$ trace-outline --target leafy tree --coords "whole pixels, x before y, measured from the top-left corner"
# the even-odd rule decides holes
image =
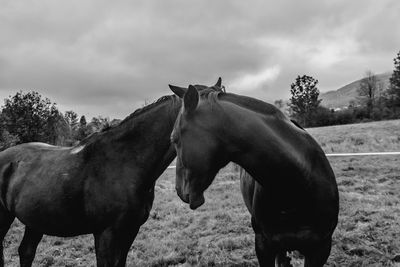
[[[57,138],[55,129],[59,126],[60,120],[62,117],[57,109],[56,104],[51,102],[48,98],[44,98],[37,92],[33,91],[26,93],[20,91],[13,96],[6,99],[1,114],[1,124],[2,128],[15,138],[17,144],[34,141],[38,141],[56,144]]]
[[[275,106],[279,109],[283,110],[284,108],[284,101],[281,99],[277,100],[275,100],[274,103]]]
[[[92,128],[92,132],[96,132],[101,131],[101,130],[110,126],[110,119],[107,117],[97,116],[99,117],[93,117],[91,121],[88,126]]]
[[[394,70],[390,79],[389,90],[389,94],[393,102],[393,105],[399,107],[400,105],[400,51],[399,51],[396,57],[393,59],[394,63]]]
[[[64,118],[67,125],[71,134],[70,133],[70,138],[67,139],[65,143],[67,144],[65,145],[73,145],[79,140],[81,140],[80,135],[80,125],[78,121],[78,114],[75,112],[71,110],[70,111],[66,111],[64,114]]]
[[[1,151],[7,148],[15,145],[19,142],[19,138],[18,137],[11,134],[5,129],[2,127],[1,126],[0,133],[0,151]]]
[[[71,110],[65,112],[64,117],[66,121],[70,127],[74,132],[78,126],[78,117],[77,113]]]
[[[284,114],[289,115],[289,112],[288,105],[284,100],[280,99],[279,100],[275,100],[274,103],[275,107],[276,107],[281,110]]]
[[[367,113],[370,119],[375,105],[375,99],[377,95],[379,88],[379,86],[377,78],[375,74],[371,71],[367,71],[364,78],[361,80],[359,86],[358,91],[359,99],[360,103],[366,107]]]
[[[67,121],[65,119],[61,112],[59,112],[55,107],[51,107],[51,114],[52,114],[49,118],[47,122],[47,139],[49,140],[45,141],[45,142],[56,145],[70,145],[70,141],[72,136],[72,132]]]
[[[77,130],[77,134],[75,138],[77,140],[82,140],[91,134],[102,130],[105,128],[110,127],[111,123],[109,118],[106,118],[101,116],[93,117],[90,123],[88,123],[87,125],[85,116],[82,116],[80,119],[79,125]]]
[[[312,115],[319,105],[321,101],[318,99],[319,95],[319,91],[317,87],[318,82],[319,81],[310,76],[305,75],[296,77],[295,82],[291,84],[290,93],[291,91],[290,106],[293,117],[298,120],[306,127],[312,124]]]
[[[83,114],[80,118],[79,123],[77,127],[76,134],[74,138],[79,141],[82,140],[87,137],[90,133],[88,130],[86,118]]]
[[[318,106],[311,115],[311,119],[312,117],[310,124],[307,126],[312,127],[316,127],[330,125],[335,122],[334,121],[335,115],[333,110],[331,110],[328,108],[322,106]]]
[[[79,121],[80,127],[84,127],[88,124],[87,123],[85,116],[84,115],[82,116],[81,117]]]

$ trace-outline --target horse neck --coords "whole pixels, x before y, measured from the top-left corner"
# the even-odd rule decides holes
[[[221,102],[222,111],[218,120],[225,123],[218,123],[220,139],[228,155],[229,160],[235,162],[241,166],[257,180],[260,184],[264,184],[265,173],[281,173],[286,171],[288,164],[292,169],[302,165],[300,161],[305,157],[301,150],[304,139],[304,134],[292,127],[288,125],[287,120],[278,114],[260,114],[231,102]],[[291,168],[290,172],[293,173]]]
[[[144,181],[135,181],[146,186],[153,186],[156,180],[168,166],[176,156],[176,152],[170,142],[170,136],[181,105],[181,100],[172,95],[170,98],[159,103],[153,104],[154,106],[136,115],[134,114],[129,117],[118,126],[110,130],[111,140],[105,153],[122,158],[119,164],[129,164],[130,168],[135,168],[135,179],[144,179]]]

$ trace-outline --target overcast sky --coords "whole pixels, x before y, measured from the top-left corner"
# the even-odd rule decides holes
[[[320,92],[333,90],[362,77],[366,70],[381,73],[393,70],[393,59],[400,49],[400,0],[362,0],[264,1],[224,0],[94,1],[71,0],[67,1],[44,0],[36,1],[0,0],[0,100],[19,91],[35,90],[54,101],[62,111],[73,110],[89,118],[100,115],[116,118],[123,118],[147,101],[152,101],[163,95],[170,94],[168,83],[187,87],[188,83],[212,85],[220,75],[228,91],[260,98],[265,101],[288,98],[290,85],[298,75],[306,74],[318,79]]]

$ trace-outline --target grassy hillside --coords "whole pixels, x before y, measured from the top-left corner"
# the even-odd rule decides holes
[[[206,192],[206,203],[196,211],[192,211],[177,196],[174,189],[174,170],[168,170],[161,176],[156,185],[156,198],[149,220],[143,225],[129,253],[127,266],[258,266],[254,250],[254,237],[250,222],[250,217],[244,205],[240,193],[238,176],[233,167],[229,166],[220,172],[214,183]],[[332,252],[327,265],[332,266],[400,266],[400,156],[375,156],[364,157],[329,158],[336,175],[340,193],[340,212],[339,223],[334,235]],[[314,128],[309,130],[326,151],[342,152],[355,151],[390,151],[400,148],[400,139],[398,133],[400,121],[388,121],[364,124]],[[87,236],[71,238],[44,237],[38,248],[34,266],[95,266],[95,260],[92,236]],[[6,266],[18,266],[17,246],[22,238],[23,226],[15,221],[4,242],[5,250]],[[295,255],[292,262],[300,264],[303,260]]]
[[[400,120],[392,120],[388,121],[383,121],[355,124],[341,125],[306,129],[310,134],[314,136],[326,153],[377,152],[381,152],[400,151]]]
[[[335,91],[331,91],[321,94],[320,97],[322,100],[321,104],[326,107],[331,108],[339,108],[348,107],[350,100],[356,100],[358,95],[357,91],[359,87],[361,79],[344,86]],[[383,88],[387,89],[389,84],[389,78],[391,77],[391,73],[385,73],[377,75],[378,84],[382,82]]]

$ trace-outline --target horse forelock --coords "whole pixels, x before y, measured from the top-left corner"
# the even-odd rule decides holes
[[[202,92],[206,92],[210,90],[216,92],[224,92],[225,88],[225,87],[222,86],[220,87],[216,85],[211,86],[199,85],[197,84],[193,86],[198,90],[198,91],[202,93]]]
[[[211,108],[216,105],[218,105],[220,95],[222,95],[226,93],[221,90],[215,90],[212,86],[201,91],[199,91],[199,95],[202,100],[208,103],[211,107]]]

